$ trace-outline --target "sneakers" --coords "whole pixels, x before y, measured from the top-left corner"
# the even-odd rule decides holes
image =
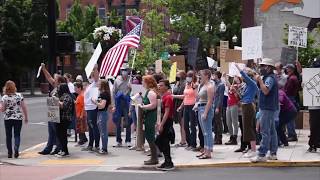
[[[118,148],[122,147],[122,143],[120,143],[118,142],[117,144],[112,147],[117,148]]]
[[[159,163],[158,160],[154,159],[149,159],[151,160],[144,161],[144,165],[155,165]]]
[[[276,154],[272,154],[268,156],[267,159],[270,160],[278,160],[277,155]]]
[[[106,150],[101,149],[98,153],[100,155],[107,155],[108,153],[108,151]]]
[[[265,162],[267,161],[267,159],[264,155],[264,157],[259,156],[255,156],[255,157],[250,159],[250,160],[252,163]]]
[[[298,141],[297,137],[295,136],[291,136],[293,137],[288,137],[288,142],[293,142]]]
[[[81,151],[93,151],[93,147],[89,146],[82,148]]]
[[[100,149],[99,147],[95,147],[92,149],[93,150],[89,152],[94,152],[99,153]]]
[[[245,153],[243,157],[246,158],[251,158],[257,155],[258,154],[254,151],[250,150],[246,153]]]
[[[58,158],[63,158],[71,156],[68,154],[70,153],[68,153],[61,151],[59,153],[54,156]]]
[[[168,163],[164,162],[164,163],[157,167],[156,168],[156,169],[164,171],[170,171],[175,169],[174,165],[171,161],[171,163]]]
[[[309,147],[309,150],[308,148],[307,152],[312,153],[316,153],[317,152],[317,148],[315,147]]]
[[[131,142],[126,142],[125,145],[126,147],[131,148],[132,147]]]

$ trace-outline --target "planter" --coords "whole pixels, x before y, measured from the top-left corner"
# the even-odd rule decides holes
[[[40,89],[42,94],[48,94],[49,92],[49,83],[40,83]]]

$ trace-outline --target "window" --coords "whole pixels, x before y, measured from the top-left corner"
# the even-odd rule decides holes
[[[104,7],[100,7],[98,10],[98,15],[100,19],[105,19],[106,17],[106,8]]]

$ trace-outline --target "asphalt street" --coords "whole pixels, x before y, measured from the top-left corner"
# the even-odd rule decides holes
[[[180,179],[187,180],[196,180],[200,178],[203,180],[211,179],[209,180],[277,180],[320,180],[320,167],[316,167],[288,168],[254,168],[251,167],[247,168],[218,168],[186,169],[182,169],[170,172],[164,173],[140,173],[137,171],[133,173],[108,172],[88,171],[65,179],[70,180],[82,180],[93,179],[97,180],[101,179],[124,180],[164,180],[176,180]]]
[[[21,142],[20,151],[24,150],[40,143],[46,142],[48,136],[47,123],[46,114],[47,110],[46,103],[46,98],[42,97],[37,97],[35,98],[25,98],[25,103],[26,101],[29,117],[29,123],[27,124],[23,124],[21,135]],[[5,132],[3,116],[1,113],[0,124],[0,158],[7,156],[7,152],[5,140]]]

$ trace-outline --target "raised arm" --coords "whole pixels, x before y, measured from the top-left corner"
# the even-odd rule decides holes
[[[56,86],[54,78],[53,78],[47,70],[44,63],[41,63],[41,68],[44,75],[47,81],[54,87]]]

